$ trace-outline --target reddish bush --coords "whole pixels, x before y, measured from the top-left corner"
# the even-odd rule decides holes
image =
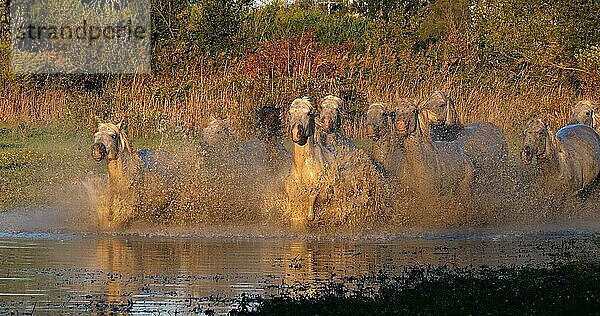
[[[341,45],[330,45],[325,47],[317,42],[315,34],[309,33],[299,35],[277,40],[268,40],[263,42],[261,46],[254,52],[249,54],[244,63],[244,73],[249,76],[256,78],[271,79],[279,77],[314,76],[325,78],[332,78],[344,72],[349,53],[353,50],[353,45],[349,43],[345,43]]]

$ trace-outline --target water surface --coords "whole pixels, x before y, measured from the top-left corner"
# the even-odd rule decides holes
[[[369,238],[287,238],[162,236],[50,233],[0,232],[0,310],[6,313],[10,312],[43,314],[112,311],[139,314],[167,314],[177,312],[202,312],[208,309],[221,313],[227,312],[239,302],[242,295],[256,296],[313,294],[323,290],[332,280],[368,292],[377,288],[376,275],[402,275],[406,268],[431,265],[456,267],[479,266],[543,266],[575,256],[597,254],[598,248],[593,241],[599,234],[590,232],[540,232],[536,233],[508,232],[499,233],[486,231]]]

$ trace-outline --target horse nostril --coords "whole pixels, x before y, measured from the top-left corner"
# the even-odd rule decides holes
[[[375,133],[374,132],[375,130],[373,126],[369,124],[366,128],[367,134],[371,135]]]
[[[399,132],[403,132],[401,133],[407,132],[407,126],[406,122],[402,120],[398,120],[396,125]]]
[[[325,117],[325,119],[323,121],[324,126],[327,130],[331,129],[330,122],[331,121],[329,117]]]

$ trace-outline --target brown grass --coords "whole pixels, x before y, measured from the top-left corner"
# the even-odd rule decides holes
[[[219,66],[207,60],[195,61],[179,71],[174,70],[160,74],[113,78],[98,91],[88,92],[82,89],[49,87],[37,88],[27,84],[12,85],[0,90],[0,123],[48,123],[93,129],[96,116],[109,121],[127,120],[130,134],[134,136],[158,134],[173,129],[178,122],[192,123],[197,129],[204,128],[212,116],[230,119],[232,125],[244,138],[254,134],[254,117],[257,109],[265,105],[287,107],[295,97],[311,95],[318,99],[328,94],[353,91],[363,99],[347,106],[346,113],[352,111],[353,115],[347,115],[344,127],[348,136],[361,138],[363,113],[370,102],[392,102],[404,97],[412,97],[420,101],[425,99],[433,89],[448,89],[454,99],[461,117],[466,122],[485,120],[498,124],[510,135],[519,132],[526,120],[535,115],[547,119],[554,129],[562,126],[566,121],[570,108],[579,98],[578,92],[557,83],[543,84],[537,81],[503,79],[502,75],[464,81],[465,74],[453,69],[451,64],[436,68],[430,65],[407,65],[405,70],[399,70],[387,47],[367,49],[365,54],[349,55],[352,49],[351,45],[320,47],[313,34],[306,34],[292,38],[265,43],[243,60],[234,60]]]

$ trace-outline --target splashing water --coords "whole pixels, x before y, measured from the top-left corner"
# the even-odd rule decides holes
[[[517,164],[510,164],[499,173],[499,177],[475,189],[472,197],[455,200],[427,195],[423,192],[407,190],[400,179],[384,177],[376,170],[367,154],[361,150],[347,150],[336,153],[320,180],[321,193],[316,200],[315,220],[310,226],[319,230],[342,228],[369,228],[386,226],[402,230],[418,227],[425,229],[442,229],[460,227],[504,226],[541,223],[560,223],[566,221],[593,224],[598,217],[598,193],[592,191],[585,197],[557,197],[536,187],[529,178],[532,172]],[[284,190],[286,176],[289,172],[289,165],[276,166],[266,158],[266,143],[259,141],[242,141],[236,139],[218,143],[187,144],[174,151],[170,163],[177,166],[169,169],[178,171],[173,180],[174,193],[165,195],[171,200],[164,209],[152,209],[152,198],[164,194],[163,183],[146,182],[134,190],[145,192],[140,195],[114,190],[106,186],[106,182],[96,178],[88,180],[85,186],[89,195],[91,207],[97,211],[100,222],[107,217],[111,219],[115,228],[131,221],[151,222],[174,225],[223,225],[242,226],[246,225],[287,227],[295,214],[287,205],[296,196],[306,195],[300,186],[289,197]]]
[[[136,182],[133,191],[113,190],[107,183],[105,165],[98,164],[89,158],[89,137],[74,141],[74,146],[59,153],[45,153],[40,162],[25,164],[22,168],[27,170],[25,181],[32,184],[22,186],[20,195],[30,195],[28,189],[48,197],[46,202],[13,207],[3,206],[5,210],[43,210],[28,218],[13,223],[15,230],[37,227],[41,229],[95,230],[106,218],[115,224],[108,229],[125,230],[166,225],[178,232],[177,226],[190,226],[191,231],[205,230],[219,233],[219,227],[231,226],[229,233],[244,232],[261,234],[288,230],[291,215],[287,207],[288,197],[285,191],[285,179],[289,173],[291,162],[289,153],[274,164],[267,156],[268,143],[259,140],[244,141],[238,138],[212,140],[204,138],[199,142],[193,139],[167,141],[164,146],[170,154],[161,166],[170,176],[167,183],[149,180]],[[534,229],[548,225],[559,227],[582,227],[598,230],[600,203],[600,191],[593,189],[579,196],[557,196],[537,186],[534,181],[533,168],[522,166],[513,155],[495,179],[484,179],[483,184],[475,190],[470,199],[462,198],[457,202],[449,201],[406,190],[401,180],[383,176],[373,168],[370,158],[359,149],[339,154],[333,159],[322,180],[327,189],[317,200],[316,220],[312,232],[368,230],[372,233],[391,231],[434,230],[459,228],[498,227],[528,227]]]

